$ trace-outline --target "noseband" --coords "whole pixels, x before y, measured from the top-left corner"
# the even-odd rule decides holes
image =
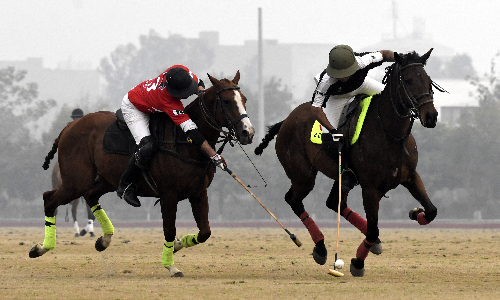
[[[204,98],[204,91],[200,92],[199,101],[200,108],[205,119],[208,124],[214,129],[227,135],[230,139],[235,140],[237,135],[235,125],[239,122],[244,118],[249,116],[246,114],[242,114],[237,118],[235,120],[231,120],[228,115],[222,104],[222,101],[220,97],[220,93],[225,91],[232,90],[238,90],[241,88],[237,86],[233,86],[220,89],[216,91],[216,101],[215,106],[212,113],[210,113],[208,108],[205,103]],[[220,105],[221,113],[226,122],[226,124],[222,126],[219,125],[216,120],[216,115],[218,107]],[[222,130],[222,127],[227,127],[229,131],[227,132]]]

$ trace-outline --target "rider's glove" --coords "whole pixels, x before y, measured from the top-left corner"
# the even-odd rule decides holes
[[[214,165],[219,167],[220,168],[224,171],[227,169],[227,165],[224,159],[221,155],[216,153],[211,158],[212,161]]]

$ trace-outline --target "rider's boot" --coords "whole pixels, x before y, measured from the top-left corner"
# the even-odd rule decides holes
[[[355,184],[356,186],[357,181],[356,177],[352,170],[348,169],[344,169],[342,173],[342,181],[341,188],[343,192],[347,192],[354,188]]]
[[[135,183],[138,179],[140,175],[140,169],[135,163],[135,159],[133,155],[129,161],[126,168],[121,177],[117,192],[118,197],[125,200],[129,204],[135,207],[140,207],[141,204],[136,194],[136,188]]]
[[[129,204],[135,207],[140,207],[141,204],[136,194],[136,188],[135,184],[139,177],[141,169],[148,169],[152,157],[157,149],[157,145],[154,139],[150,135],[142,138],[138,146],[138,149],[130,159],[125,170],[120,179],[120,183],[117,192],[118,196],[123,199]]]

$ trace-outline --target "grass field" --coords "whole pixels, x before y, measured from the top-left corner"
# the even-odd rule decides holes
[[[363,237],[356,229],[340,229],[339,257],[345,261],[344,277],[334,277],[327,274],[334,262],[336,229],[323,229],[330,258],[325,266],[315,264],[311,254],[314,245],[305,229],[291,229],[305,244],[299,249],[281,228],[212,228],[212,236],[206,243],[175,253],[175,264],[187,276],[183,278],[171,278],[161,263],[163,236],[161,228],[116,228],[111,246],[101,254],[94,249],[95,240],[87,236],[75,238],[72,227],[62,227],[57,230],[57,248],[34,260],[27,256],[32,246],[43,241],[44,227],[0,227],[0,243],[2,251],[0,262],[0,299],[225,299],[458,299],[500,299],[500,229],[381,229],[384,254],[377,256],[370,254],[366,260],[366,275],[361,278],[352,277],[349,271],[349,263]],[[194,229],[178,228],[178,235],[198,232]],[[97,226],[96,233],[99,237],[102,231]]]

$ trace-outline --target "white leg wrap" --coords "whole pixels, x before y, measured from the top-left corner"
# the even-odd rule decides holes
[[[79,226],[77,221],[74,221],[74,228],[76,233],[79,234],[80,233]]]
[[[94,232],[93,224],[93,220],[89,219],[87,224],[86,227],[86,231],[90,232]]]

